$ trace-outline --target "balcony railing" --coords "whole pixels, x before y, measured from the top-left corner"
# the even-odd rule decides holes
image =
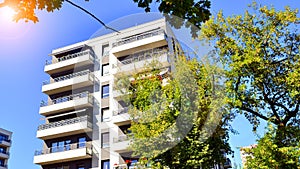
[[[9,152],[5,151],[6,150],[2,150],[1,149],[0,154],[4,154],[9,155]]]
[[[120,136],[113,138],[113,142],[116,143],[125,141],[129,140],[128,136],[126,135],[120,135]]]
[[[130,43],[136,41],[141,40],[146,38],[151,37],[162,34],[164,34],[164,30],[160,29],[159,30],[155,30],[151,31],[136,35],[126,38],[121,39],[116,42],[112,44],[112,47],[116,47],[121,45]]]
[[[0,143],[5,142],[11,143],[11,140],[5,139],[0,139]]]
[[[0,167],[8,168],[8,165],[0,164]]]
[[[91,70],[85,70],[83,71],[77,72],[70,74],[54,78],[51,80],[47,80],[43,82],[43,85],[45,85],[49,84],[63,81],[71,79],[76,77],[83,76],[89,74],[93,75],[92,74],[90,71]]]
[[[55,63],[60,62],[71,59],[79,57],[85,55],[89,54],[93,56],[94,55],[93,52],[89,51],[91,50],[85,50],[87,51],[82,51],[77,53],[71,54],[69,54],[65,56],[61,57],[57,59],[57,62],[53,62],[52,60],[48,60],[46,61],[46,65],[54,64]]]
[[[67,151],[80,149],[84,148],[91,149],[92,147],[92,143],[90,142],[80,142],[82,143],[77,143],[69,144],[59,147],[60,146],[56,147],[52,147],[41,150],[35,151],[35,156],[43,155],[48,154],[60,152],[65,152]]]
[[[113,116],[117,116],[118,115],[127,113],[129,108],[127,107],[123,108],[121,108],[116,111],[113,111]]]
[[[153,48],[155,49],[151,49],[143,51],[127,56],[129,58],[121,61],[121,65],[126,65],[140,61],[141,61],[153,58],[158,57],[164,54],[167,54],[168,52],[167,48]]]
[[[42,107],[52,105],[61,103],[73,100],[76,100],[82,98],[89,97],[91,95],[87,90],[86,92],[78,93],[79,94],[74,94],[67,96],[61,97],[54,99],[49,102],[42,101],[40,106]]]
[[[113,169],[128,169],[128,168],[127,164],[115,164],[113,167]]]
[[[78,117],[70,119],[58,121],[59,122],[55,122],[47,124],[43,124],[38,127],[38,131],[43,130],[59,127],[69,125],[78,123],[83,122],[85,122],[89,120],[88,117],[89,116],[81,116],[83,117]]]

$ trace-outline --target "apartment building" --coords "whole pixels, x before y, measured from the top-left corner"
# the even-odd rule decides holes
[[[141,70],[145,64],[155,59],[159,61],[166,72],[170,69],[170,59],[168,53],[172,52],[174,41],[172,37],[172,32],[166,23],[164,18],[156,20],[115,32],[103,35],[89,40],[53,50],[51,54],[52,59],[46,62],[44,70],[51,78],[43,83],[42,92],[49,96],[47,101],[42,101],[39,113],[45,117],[45,124],[38,125],[37,138],[43,139],[43,147],[35,152],[34,163],[39,165],[44,169],[128,169],[133,169],[138,159],[131,156],[132,152],[127,149],[129,143],[126,133],[130,125],[130,121],[126,105],[122,99],[120,92],[114,89],[114,81],[115,77],[121,74],[127,74]]]
[[[254,144],[252,145],[241,147],[240,148],[240,153],[243,167],[246,168],[247,168],[247,164],[246,166],[247,161],[247,157],[251,157],[251,155],[244,150],[247,149],[252,149],[256,147],[257,145],[258,144]]]
[[[0,169],[7,169],[8,167],[8,160],[10,155],[9,154],[9,150],[11,146],[11,142],[12,132],[8,131],[4,129],[0,128]]]

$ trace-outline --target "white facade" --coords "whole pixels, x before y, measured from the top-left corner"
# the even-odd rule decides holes
[[[136,161],[136,159],[130,157],[131,151],[127,149],[130,142],[126,134],[127,127],[130,127],[130,119],[126,109],[118,92],[114,88],[115,77],[121,74],[128,74],[142,70],[145,65],[154,59],[160,62],[163,67],[170,68],[170,61],[169,54],[173,47],[173,39],[168,35],[172,35],[171,29],[167,25],[164,18],[133,27],[108,34],[75,44],[53,50],[51,54],[53,59],[45,65],[45,72],[50,75],[50,80],[43,84],[42,91],[49,96],[48,101],[42,102],[39,113],[47,118],[45,124],[41,124],[37,132],[37,137],[44,140],[45,144],[41,150],[36,152],[34,159],[34,163],[41,165],[43,169],[56,169],[60,167],[64,169],[95,169],[134,168],[134,166],[127,167],[126,160]]]

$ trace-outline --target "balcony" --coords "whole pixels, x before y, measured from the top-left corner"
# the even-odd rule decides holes
[[[160,64],[161,67],[166,67],[170,65],[169,57],[167,48],[153,48],[155,49],[151,49],[143,51],[130,55],[126,56],[126,59],[119,61],[117,65],[118,71],[119,72],[123,74],[124,74],[135,71],[136,72],[145,68],[145,66],[149,65],[151,62],[156,61]]]
[[[0,169],[7,169],[9,167],[6,165],[0,165]]]
[[[121,108],[116,111],[113,111],[113,115],[112,122],[116,124],[122,125],[124,123],[128,123],[126,122],[130,121],[130,115],[126,112],[128,112],[128,107],[124,107],[126,108]]]
[[[89,119],[88,116],[81,116],[83,117],[78,117],[70,119],[64,120],[47,124],[40,125],[38,128],[37,135],[38,138],[45,140],[45,139],[49,139],[66,136],[78,134],[92,131],[92,124]]]
[[[47,81],[43,82],[42,91],[46,94],[50,95],[52,94],[59,93],[76,89],[83,87],[90,86],[94,84],[94,81],[98,81],[94,74],[88,70],[83,70],[85,71],[82,71],[55,78],[54,78],[49,81]]]
[[[147,32],[126,38],[121,39],[114,43],[113,42],[113,47],[111,51],[114,55],[118,57],[124,55],[131,53],[134,51],[140,50],[149,46],[156,47],[167,45],[166,36],[164,30],[160,29],[159,30],[155,30]]]
[[[4,139],[6,140],[0,140],[0,146],[6,147],[10,147],[11,145],[11,140],[10,140]]]
[[[130,141],[128,137],[129,136],[122,134],[124,135],[120,135],[117,137],[113,138],[113,146],[111,146],[111,150],[115,151],[119,153],[127,152],[130,151],[126,148],[129,146]]]
[[[50,61],[46,61],[46,63],[44,71],[49,74],[52,74],[60,72],[67,70],[73,69],[76,67],[84,66],[93,64],[94,62],[94,55],[91,51],[87,50],[86,51],[82,51],[78,53],[67,55],[57,59],[54,56],[53,59]]]
[[[52,164],[57,163],[67,162],[76,160],[80,160],[90,158],[92,157],[92,146],[91,142],[88,142],[84,143],[77,143],[66,145],[63,147],[57,147],[47,148],[43,150],[35,152],[34,161],[35,164],[44,165]]]
[[[94,102],[94,97],[88,92],[82,92],[82,93],[66,96],[51,100],[50,102],[42,102],[41,105],[39,112],[41,115],[46,116],[61,112],[66,111],[71,111],[75,109],[78,109],[88,107],[92,107]]]
[[[0,151],[0,158],[3,159],[8,159],[9,157],[9,152],[4,151]]]

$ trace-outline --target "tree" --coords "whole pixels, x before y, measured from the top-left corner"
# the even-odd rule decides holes
[[[212,83],[212,75],[205,66],[195,59],[187,60],[182,56],[175,62],[176,72],[169,75],[160,75],[161,70],[159,65],[155,64],[147,68],[141,73],[133,75],[135,81],[125,82],[119,79],[119,84],[118,88],[123,89],[123,92],[129,94],[123,99],[128,101],[132,106],[128,111],[132,120],[130,130],[131,142],[130,147],[133,151],[135,155],[141,157],[143,163],[152,162],[152,168],[159,168],[168,167],[172,169],[177,168],[210,168],[217,164],[222,164],[225,162],[224,153],[231,153],[228,142],[228,131],[226,128],[230,119],[222,107],[222,99],[216,97],[221,93],[216,88],[220,87]],[[124,90],[129,82],[130,84],[129,90],[125,91]],[[129,79],[125,75],[124,79]]]
[[[225,18],[221,12],[215,17],[205,23],[202,29],[201,38],[205,39],[214,44],[215,50],[226,68],[226,76],[227,100],[229,105],[235,112],[243,114],[253,125],[255,131],[261,119],[275,124],[277,128],[276,135],[279,146],[290,146],[294,144],[294,138],[299,138],[296,134],[299,129],[300,119],[299,69],[300,61],[299,55],[300,35],[298,30],[299,26],[298,10],[293,10],[286,6],[284,11],[278,11],[273,8],[269,8],[265,6],[259,7],[254,1],[253,6],[253,13],[246,11],[243,16],[239,15]]]
[[[248,154],[247,158],[246,167],[252,169],[270,169],[268,168],[277,169],[285,168],[288,169],[300,169],[300,143],[299,141],[297,146],[289,146],[281,147],[277,145],[276,140],[276,128],[273,127],[275,126],[269,125],[267,129],[267,133],[261,138],[258,141],[258,145],[253,148],[245,148],[244,151]],[[297,134],[300,135],[300,133]]]
[[[186,1],[178,0],[155,0],[155,2],[151,0],[133,0],[133,2],[137,3],[139,7],[144,8],[146,12],[150,12],[150,5],[154,3],[160,3],[159,4],[158,10],[163,13],[170,21],[170,22],[174,27],[179,28],[184,25],[188,28],[190,28],[193,34],[197,32],[201,25],[201,23],[209,19],[210,15],[211,15],[209,10],[211,4],[209,0],[199,0],[195,2],[195,0],[184,0]],[[16,13],[15,20],[18,21],[21,19],[25,19],[25,21],[29,21],[38,22],[38,18],[36,15],[36,10],[45,10],[48,12],[52,12],[61,8],[64,2],[69,2],[67,3],[75,4],[69,0],[5,0],[0,4],[0,8],[5,6],[9,6],[15,9]],[[196,28],[191,25],[193,24]],[[182,19],[178,19],[178,17]],[[84,1],[90,1],[86,0]]]

